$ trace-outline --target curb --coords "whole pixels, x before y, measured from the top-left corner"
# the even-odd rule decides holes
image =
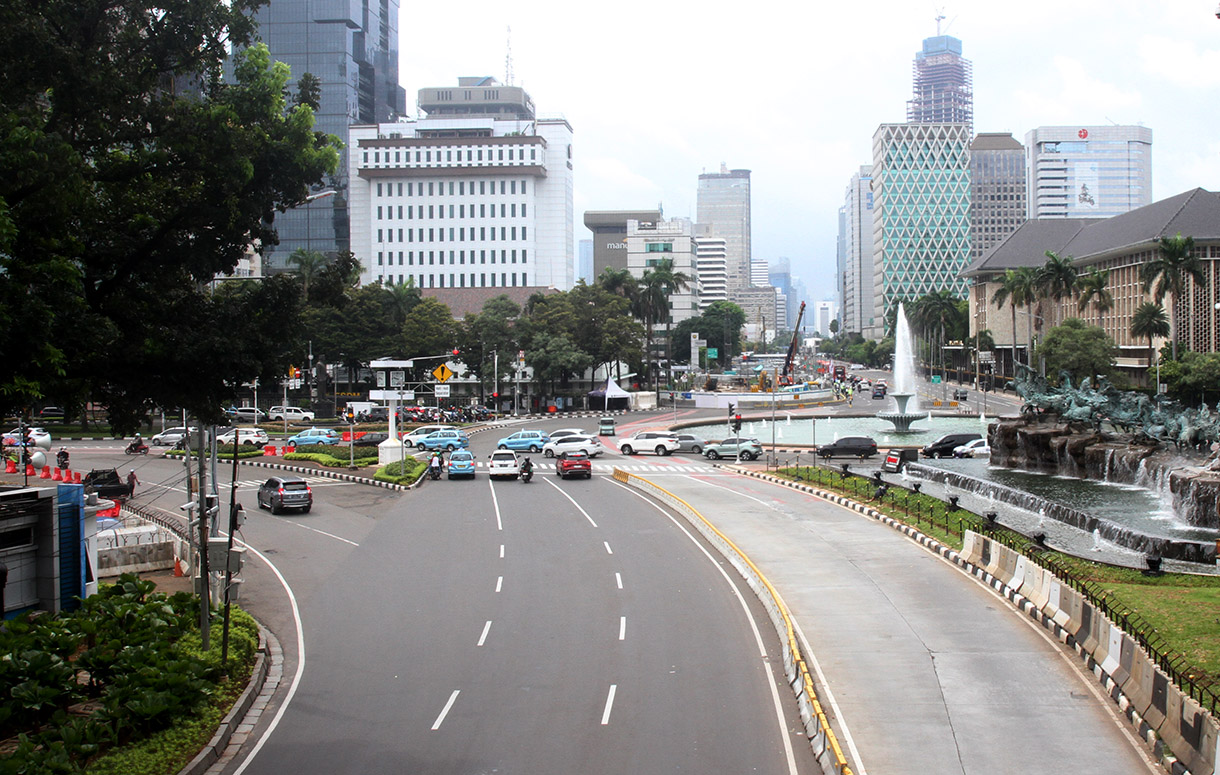
[[[1080,642],[1059,623],[1046,615],[1031,601],[985,569],[969,561],[959,553],[913,527],[892,518],[870,507],[842,496],[807,485],[782,479],[766,473],[725,466],[727,470],[801,491],[848,508],[892,527],[944,559],[965,571],[1011,603],[1021,613],[1027,616],[1075,653],[1094,676],[1104,691],[1116,705],[1150,753],[1166,771],[1174,775],[1189,775],[1189,771],[1178,760],[1131,703],[1130,699],[1096,661]]]

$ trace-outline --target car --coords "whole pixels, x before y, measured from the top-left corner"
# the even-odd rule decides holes
[[[443,449],[451,452],[457,449],[469,447],[469,439],[466,433],[455,429],[437,430],[421,439],[416,443],[416,448],[420,450],[434,450]]]
[[[582,476],[587,479],[592,478],[592,468],[590,456],[579,450],[570,450],[559,455],[556,459],[556,474],[561,478],[577,476]]]
[[[233,420],[240,422],[247,422],[256,424],[268,417],[266,413],[256,407],[238,407],[231,410],[230,415]]]
[[[542,447],[542,454],[547,458],[558,457],[567,452],[575,450],[579,450],[591,458],[601,455],[605,450],[598,437],[586,435],[569,435],[557,439],[553,438]]]
[[[127,482],[121,478],[116,469],[110,468],[106,469],[93,469],[81,479],[86,491],[96,493],[99,497],[106,498],[126,497],[131,494],[131,489]]]
[[[150,440],[152,445],[157,446],[177,446],[191,434],[196,433],[198,429],[193,427],[189,428],[181,426],[166,429],[152,436]]]
[[[493,479],[502,477],[517,478],[519,470],[519,461],[516,452],[509,450],[497,450],[490,453],[488,467],[488,476]]]
[[[37,416],[41,420],[53,420],[62,421],[65,417],[65,411],[62,407],[54,406],[47,406],[40,409]]]
[[[857,371],[866,369],[866,366],[864,364],[854,363],[850,365],[850,370]]]
[[[424,425],[414,429],[407,433],[402,437],[408,446],[417,446],[418,442],[430,434],[440,430],[459,430],[455,425]]]
[[[285,446],[292,448],[299,446],[318,445],[338,445],[342,439],[342,435],[333,429],[312,427],[286,439]]]
[[[598,422],[598,436],[616,436],[616,421],[611,417],[601,417]]]
[[[959,446],[953,450],[953,456],[957,458],[990,457],[990,449],[987,439],[980,438]]]
[[[740,437],[730,437],[721,441],[708,443],[703,454],[709,459],[715,460],[722,458],[739,457],[743,460],[751,460],[756,459],[764,453],[761,443],[756,439]]]
[[[877,386],[872,389],[871,398],[875,400],[878,399],[884,399],[887,394],[887,389],[883,386]]]
[[[684,452],[688,451],[697,454],[702,454],[707,446],[708,442],[702,437],[692,434],[686,434],[680,433],[676,435],[679,442],[679,447],[677,451]]]
[[[567,436],[577,435],[584,436],[592,435],[587,432],[578,428],[565,428],[548,432],[549,437],[553,440]]]
[[[285,509],[296,509],[308,514],[312,507],[312,491],[308,483],[302,478],[298,476],[283,475],[270,477],[257,490],[256,500],[259,508],[268,508],[272,514],[278,514]]]
[[[625,438],[618,442],[619,451],[625,455],[631,455],[640,452],[653,452],[660,456],[670,455],[681,447],[676,435],[668,432],[652,431],[641,431],[630,437]]]
[[[532,452],[536,453],[541,451],[545,444],[550,441],[549,434],[541,430],[522,430],[501,439],[497,442],[497,448],[502,450],[507,449]]]
[[[899,449],[901,448],[892,448],[887,451],[885,459],[882,464],[882,470],[887,472],[894,473],[901,472],[909,463],[918,461],[918,450],[911,448]]]
[[[43,428],[34,426],[27,426],[25,429],[32,441],[34,446],[49,450],[52,442],[52,437],[50,433]],[[19,427],[11,430],[3,436],[3,446],[20,446],[22,429]]]
[[[315,419],[315,412],[298,407],[288,406],[272,406],[267,414],[268,419],[273,421],[286,419],[291,422],[313,422]]]
[[[886,379],[882,378],[876,380],[874,384],[875,386],[879,386],[888,389],[888,383]]]
[[[269,443],[269,437],[263,429],[255,427],[256,428],[233,428],[217,436],[217,443],[223,445],[233,445],[235,441],[243,446],[255,446],[261,448]]]
[[[836,457],[856,457],[864,459],[874,456],[878,453],[876,441],[869,437],[857,436],[848,436],[817,447],[817,454],[825,459]]]
[[[377,446],[382,442],[389,438],[388,433],[382,432],[367,432],[362,434],[352,442],[352,445],[358,447]]]
[[[921,455],[930,458],[952,457],[955,449],[972,441],[983,438],[979,433],[950,433],[942,436],[921,448]]]
[[[967,401],[969,397],[969,391],[965,388],[957,388],[953,390],[952,397],[954,401]]]
[[[447,475],[448,479],[453,479],[459,477],[468,477],[473,479],[475,477],[476,467],[474,455],[468,450],[460,449],[452,452],[449,458]]]

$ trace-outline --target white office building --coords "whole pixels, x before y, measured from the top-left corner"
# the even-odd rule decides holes
[[[647,271],[665,260],[672,261],[672,271],[687,276],[687,287],[672,293],[669,298],[671,324],[699,315],[698,297],[699,283],[693,227],[689,219],[679,218],[654,222],[628,221],[626,241],[627,247],[627,268],[635,278],[641,279]]]
[[[725,239],[709,235],[711,230],[696,223],[696,259],[699,295],[699,312],[705,311],[714,301],[728,301],[727,282],[727,244]]]
[[[1032,129],[1025,137],[1028,218],[1102,218],[1120,214],[1152,203],[1152,130],[1138,126],[1055,126]]]
[[[418,101],[427,118],[385,124],[352,126],[349,131],[351,248],[363,267],[361,283],[403,284],[409,280],[420,288],[507,287],[551,287],[566,291],[574,285],[574,235],[572,129],[565,119],[536,119],[531,98],[519,87],[504,86],[491,78],[460,78],[458,88],[422,89]]]
[[[873,330],[875,301],[874,294],[874,269],[872,165],[862,165],[852,177],[846,191],[841,223],[842,278],[840,285],[842,292],[843,317],[840,322],[842,330],[853,333],[862,333]],[[818,328],[823,336],[827,335],[827,328]]]

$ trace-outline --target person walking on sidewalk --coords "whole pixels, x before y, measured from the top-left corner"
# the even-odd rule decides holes
[[[140,480],[138,478],[134,469],[131,469],[127,477],[127,482],[129,490],[129,494],[133,497],[135,493],[136,485],[140,484]]]

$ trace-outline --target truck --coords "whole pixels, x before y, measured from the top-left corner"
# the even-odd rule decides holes
[[[100,497],[109,499],[126,498],[131,494],[131,489],[114,468],[108,469],[93,469],[81,480],[87,492],[91,489]]]

